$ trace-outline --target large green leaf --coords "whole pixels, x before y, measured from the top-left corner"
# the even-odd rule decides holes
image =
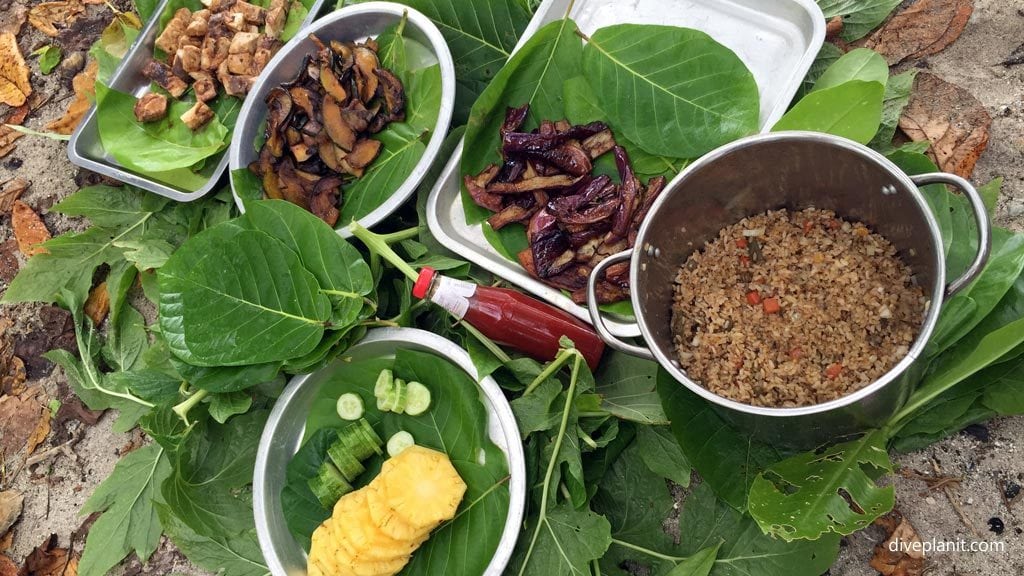
[[[883,22],[894,9],[901,4],[901,0],[817,0],[827,20],[840,15],[843,19],[842,39],[849,42],[862,38]]]
[[[475,0],[471,2],[455,0],[402,0],[403,3],[421,12],[437,25],[448,44],[455,62],[457,87],[453,127],[466,122],[473,104],[495,76],[509,57],[520,35],[529,21],[529,14],[513,0]]]
[[[877,518],[891,510],[896,499],[892,486],[881,487],[874,482],[879,473],[892,472],[892,466],[886,451],[887,437],[882,431],[874,430],[857,439],[828,447],[824,450],[799,454],[773,465],[757,476],[751,487],[748,504],[749,512],[764,532],[789,541],[801,539],[815,540],[831,532],[848,535],[869,525]]]
[[[363,176],[355,181],[353,185],[343,188],[339,224],[346,225],[367,215],[386,201],[408,177],[426,150],[426,146],[423,141],[427,134],[404,123],[391,125],[375,137],[382,142],[381,154],[367,167]]]
[[[881,118],[884,87],[880,82],[855,80],[829,88],[813,92],[805,96],[774,125],[772,131],[799,130],[822,132],[844,137],[866,144],[872,139],[877,132]]]
[[[167,118],[158,122],[142,123],[135,118],[133,111],[136,101],[135,97],[110,88],[98,82],[96,86],[97,102],[97,124],[101,141],[106,152],[127,168],[144,172],[161,172],[190,167],[225,149],[230,131],[216,117],[195,132],[178,118],[193,105],[190,101],[172,100],[169,106]]]
[[[843,51],[834,44],[826,41],[822,46],[804,78],[793,100],[798,101],[813,89],[818,80],[831,65],[843,55]]]
[[[874,149],[886,152],[892,149],[892,143],[900,117],[909,100],[918,70],[911,69],[898,75],[892,76],[886,84],[881,122],[881,126],[869,144]]]
[[[256,364],[290,359],[306,353],[313,349],[323,336],[325,324],[330,315],[330,304],[313,275],[303,267],[297,254],[280,241],[263,232],[243,229],[229,221],[197,235],[179,249],[159,272],[160,292],[159,312],[161,330],[171,349],[178,357],[194,365],[209,366]]]
[[[859,48],[846,53],[833,63],[821,76],[815,84],[812,92],[838,86],[851,80],[872,81],[878,82],[884,86],[888,83],[889,75],[889,69],[884,58],[875,51],[864,48]]]
[[[99,485],[81,509],[80,514],[103,512],[90,529],[83,554],[78,567],[78,574],[85,576],[103,576],[133,550],[143,564],[158,546],[162,530],[154,505],[162,500],[159,491],[160,484],[171,472],[171,468],[162,448],[155,443],[127,453],[115,466],[110,476]]]
[[[745,510],[747,506],[747,492],[757,474],[771,464],[781,459],[779,452],[774,448],[736,430],[715,411],[711,404],[687,389],[664,370],[658,370],[657,390],[666,414],[671,422],[671,428],[687,459],[720,499],[739,510]]]
[[[167,505],[157,505],[157,509],[164,531],[174,544],[192,563],[212,571],[222,571],[227,576],[270,576],[271,574],[263,559],[255,529],[251,528],[239,533],[220,534],[209,536],[201,536],[180,520]]]
[[[756,131],[759,117],[759,92],[753,76],[736,54],[704,33],[696,30],[666,26],[623,24],[601,28],[590,37],[583,52],[583,68],[612,124],[621,129],[628,139],[650,153],[673,157],[696,157],[720,145]]]
[[[619,418],[649,425],[669,424],[656,388],[658,364],[616,351],[607,351],[595,374],[596,390],[601,397],[601,408]]]
[[[637,431],[637,438],[636,442],[642,459],[650,470],[661,477],[667,478],[684,487],[689,485],[691,473],[691,466],[681,448],[676,441],[671,430],[668,426],[638,426]]]
[[[606,518],[586,508],[574,509],[569,502],[563,502],[548,511],[543,518],[530,518],[524,523],[519,545],[510,562],[510,571],[521,576],[556,576],[589,574],[591,562],[602,557],[610,544],[610,525]],[[534,533],[537,538],[529,540]],[[537,531],[538,521],[541,525]]]

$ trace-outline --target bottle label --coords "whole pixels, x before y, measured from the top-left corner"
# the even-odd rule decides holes
[[[460,320],[464,317],[469,307],[469,299],[475,295],[477,285],[472,283],[439,275],[437,282],[430,299]]]

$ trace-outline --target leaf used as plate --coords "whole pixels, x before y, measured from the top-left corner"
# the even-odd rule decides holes
[[[846,53],[833,63],[821,76],[815,84],[812,92],[838,86],[851,80],[874,81],[886,86],[889,76],[889,69],[884,59],[874,51],[863,48],[859,48]]]
[[[753,76],[736,54],[704,33],[696,30],[667,26],[622,24],[601,28],[589,38],[583,52],[583,71],[597,89],[597,96],[612,123],[631,141],[650,153],[664,156],[693,158],[729,141],[754,133],[758,128],[759,108],[759,92]]]
[[[881,120],[883,99],[885,88],[881,83],[873,81],[852,80],[833,87],[810,93],[794,105],[773,127],[772,131],[801,130],[822,132],[844,137],[866,144],[873,138],[877,131]]]
[[[178,250],[158,272],[160,291],[159,309],[161,330],[171,349],[179,358],[197,366],[232,366],[288,360],[311,351],[323,336],[326,323],[330,316],[330,301],[322,292],[315,276],[305,269],[298,255],[282,242],[263,232],[243,229],[236,223],[228,222],[209,229],[195,236]]]
[[[823,12],[826,20],[840,15],[843,19],[842,39],[847,42],[852,42],[865,36],[883,22],[894,9],[901,4],[902,0],[816,0]]]
[[[892,486],[880,487],[873,480],[881,473],[893,471],[886,449],[886,434],[876,429],[857,439],[828,447],[821,451],[801,453],[771,466],[756,477],[751,487],[748,505],[750,513],[764,532],[788,541],[801,539],[815,540],[830,532],[847,535],[866,527],[878,517],[890,511],[894,504],[895,493]]]

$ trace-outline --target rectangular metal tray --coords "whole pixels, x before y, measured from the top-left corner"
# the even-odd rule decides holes
[[[92,106],[73,134],[68,144],[68,157],[73,164],[168,198],[184,202],[195,200],[207,194],[218,186],[228,164],[227,148],[207,161],[204,168],[198,174],[207,180],[206,184],[195,191],[133,171],[123,166],[105,151],[99,137],[95,105]],[[150,89],[151,82],[140,73],[152,55],[156,39],[160,32],[159,20],[170,0],[162,0],[156,8],[153,15],[143,28],[110,79],[109,87],[139,97]],[[302,24],[303,29],[316,19],[323,7],[325,0],[315,0]]]
[[[767,132],[784,113],[824,41],[825,23],[821,10],[813,0],[575,0],[545,0],[523,34],[516,50],[542,26],[569,13],[586,35],[608,25],[626,23],[671,25],[700,29],[734,51],[750,69],[758,84],[761,101],[760,128]],[[460,143],[428,198],[427,213],[429,229],[444,244],[459,255],[588,323],[590,319],[587,309],[574,303],[564,293],[530,277],[518,263],[507,259],[493,249],[484,237],[480,226],[466,223],[461,196],[460,159],[464,145]],[[629,317],[612,317],[606,322],[610,331],[618,337],[640,336],[639,328]]]

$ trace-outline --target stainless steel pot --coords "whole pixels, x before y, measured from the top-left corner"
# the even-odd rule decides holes
[[[275,404],[263,431],[258,448],[254,471],[253,494],[254,514],[258,538],[263,555],[273,576],[305,576],[307,555],[286,526],[280,493],[285,485],[287,464],[300,447],[305,429],[305,422],[322,383],[330,379],[339,364],[347,361],[394,356],[396,349],[403,348],[433,353],[457,365],[478,382],[481,399],[488,413],[488,436],[508,457],[510,502],[504,528],[495,553],[482,576],[500,576],[510,559],[522,524],[526,497],[526,473],[524,451],[517,424],[509,403],[495,380],[490,375],[481,379],[467,352],[457,345],[441,336],[421,330],[405,328],[380,328],[369,331],[362,340],[347,350],[341,359],[316,372],[294,377]]]
[[[939,173],[909,177],[879,153],[847,139],[819,133],[781,132],[754,136],[723,146],[690,165],[668,185],[641,225],[634,248],[609,257],[592,271],[589,287],[589,310],[596,329],[610,346],[633,355],[655,360],[681,384],[712,403],[724,417],[768,442],[793,446],[808,446],[879,425],[892,415],[905,401],[924,366],[919,357],[936,324],[943,301],[971,282],[985,265],[990,250],[990,231],[984,202],[969,182],[955,175]],[[931,300],[918,335],[905,358],[878,380],[850,395],[826,403],[796,408],[768,408],[748,405],[716,395],[689,378],[677,363],[670,326],[675,275],[687,258],[725,227],[751,215],[783,207],[796,210],[812,207],[832,210],[843,217],[864,222],[893,243]],[[969,198],[978,227],[979,252],[962,276],[947,284],[942,240],[936,220],[918,186],[940,183],[956,186]],[[630,259],[631,300],[646,348],[620,341],[607,330],[596,304],[595,282],[610,265]]]

